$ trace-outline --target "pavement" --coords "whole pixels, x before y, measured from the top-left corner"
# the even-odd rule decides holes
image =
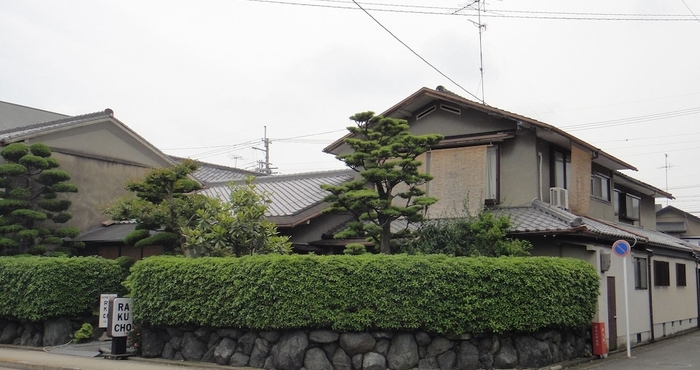
[[[81,344],[69,344],[53,347],[35,347],[0,345],[0,369],[48,370],[142,370],[185,369],[209,369],[248,370],[252,368],[239,368],[199,362],[189,362],[160,359],[147,359],[134,356],[124,357],[120,359],[107,359],[100,351],[109,353],[111,346],[110,341]],[[540,370],[581,369],[603,369],[607,368],[616,369],[639,369],[640,365],[629,362],[625,348],[618,351],[611,353],[603,359],[598,357],[582,358],[541,368]],[[677,336],[633,348],[633,353],[637,355],[644,353],[653,353],[669,347],[676,347],[678,342],[687,342],[691,340],[700,341],[700,331],[694,330]],[[698,342],[692,342],[693,347],[697,346]]]

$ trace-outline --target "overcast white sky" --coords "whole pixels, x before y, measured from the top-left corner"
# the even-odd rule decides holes
[[[265,125],[271,142],[271,161],[281,174],[342,168],[342,164],[320,150],[345,133],[349,115],[368,109],[380,113],[424,86],[434,88],[440,84],[465,97],[482,96],[479,69],[479,35],[475,10],[466,7],[471,1],[405,0],[377,0],[359,3],[382,25],[457,84],[424,63],[349,0],[22,0],[0,0],[0,100],[70,115],[83,114],[113,108],[116,117],[166,153],[249,169],[265,157],[261,151]],[[627,174],[670,192],[679,198],[669,204],[700,214],[700,18],[700,0],[487,0],[481,21],[486,27],[482,35],[484,71],[483,95],[487,104],[558,126],[637,167],[640,171]]]

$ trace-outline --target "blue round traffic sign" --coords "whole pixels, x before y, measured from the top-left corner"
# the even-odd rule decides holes
[[[631,250],[630,244],[627,241],[623,240],[618,240],[613,243],[612,247],[614,254],[620,257],[625,257],[630,254]]]

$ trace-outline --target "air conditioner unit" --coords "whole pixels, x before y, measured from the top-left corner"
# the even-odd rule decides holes
[[[564,209],[569,209],[568,194],[568,190],[563,188],[557,187],[551,187],[550,190],[550,204],[557,207]]]

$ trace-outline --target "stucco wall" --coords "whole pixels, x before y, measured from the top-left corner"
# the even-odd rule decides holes
[[[500,204],[506,206],[514,206],[526,204],[530,204],[532,200],[539,197],[539,187],[538,156],[536,146],[536,139],[534,133],[527,131],[519,134],[516,138],[499,143],[500,155]],[[548,182],[544,186],[548,195],[549,186]]]
[[[148,169],[142,167],[81,157],[54,152],[52,156],[57,159],[60,164],[60,168],[68,172],[71,176],[71,182],[78,186],[78,193],[69,193],[61,196],[73,201],[69,211],[74,217],[64,225],[76,227],[83,231],[97,226],[110,218],[99,211],[100,207],[119,197],[132,194],[124,189],[125,182],[130,179],[140,179]]]

